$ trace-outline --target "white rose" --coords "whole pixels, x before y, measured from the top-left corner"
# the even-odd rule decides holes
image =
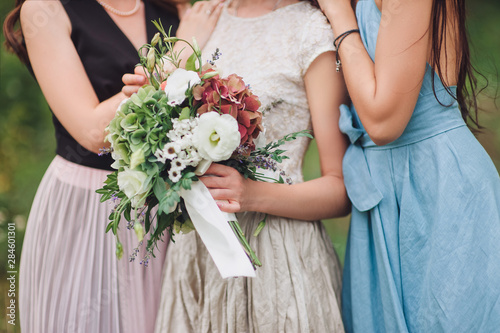
[[[239,146],[241,137],[238,128],[238,123],[230,114],[223,114],[221,115],[216,112],[208,112],[201,115],[199,119],[198,125],[193,132],[193,143],[202,158],[215,162],[219,161],[226,160],[231,156],[235,149]]]
[[[170,105],[178,105],[182,103],[185,99],[187,90],[200,83],[201,81],[198,74],[193,71],[188,71],[182,68],[178,68],[168,77],[166,86],[164,90],[167,96],[169,106]]]
[[[145,183],[147,178],[148,178],[147,174],[141,171],[131,170],[125,167],[124,171],[119,172],[117,178],[118,185],[120,190],[130,199],[133,208],[138,208],[144,205],[146,198],[147,193],[150,189],[150,184]]]

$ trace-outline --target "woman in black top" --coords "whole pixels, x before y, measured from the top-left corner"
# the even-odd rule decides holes
[[[28,221],[23,247],[20,270],[19,307],[22,332],[152,332],[158,307],[160,282],[166,243],[146,270],[139,262],[131,263],[125,258],[119,262],[116,258],[114,237],[104,232],[112,205],[101,204],[95,190],[102,186],[112,162],[109,156],[98,156],[99,148],[104,147],[104,129],[112,118],[118,105],[125,97],[122,91],[121,75],[132,71],[138,62],[137,49],[153,37],[156,31],[150,20],[160,19],[165,27],[171,26],[174,33],[178,25],[177,8],[185,8],[168,1],[138,0],[117,0],[95,1],[87,0],[31,1],[17,0],[16,7],[3,23],[7,44],[25,63],[36,78],[53,113],[57,145],[57,154],[47,171],[37,191]],[[138,243],[133,233],[123,229],[120,238],[125,256],[131,253]],[[216,1],[197,6],[205,6],[206,17],[215,21],[218,13]],[[190,38],[193,28],[181,23],[178,34]],[[22,30],[15,31],[14,26],[20,18]]]

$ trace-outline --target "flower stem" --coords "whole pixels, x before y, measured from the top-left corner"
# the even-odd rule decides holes
[[[262,265],[255,253],[251,248],[242,231],[237,221],[230,221],[228,222],[236,236],[237,236],[243,248],[250,260],[255,270],[255,266],[257,266],[261,267]]]
[[[256,237],[260,234],[261,230],[265,227],[266,224],[267,214],[266,214],[263,220],[259,222],[259,223],[256,229],[253,234],[254,237]]]

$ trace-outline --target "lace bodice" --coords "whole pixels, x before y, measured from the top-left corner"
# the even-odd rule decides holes
[[[277,9],[265,15],[253,18],[242,18],[233,16],[228,12],[226,3],[214,32],[203,51],[203,60],[210,60],[217,47],[222,54],[215,64],[225,76],[235,73],[242,77],[245,82],[261,100],[264,113],[263,121],[267,141],[277,140],[289,133],[306,129],[312,129],[311,120],[303,79],[308,67],[317,56],[327,51],[333,50],[333,33],[323,14],[307,2],[300,2]],[[310,140],[305,138],[300,138],[285,145],[289,159],[285,160],[280,167],[296,182],[303,181],[302,172],[302,161]]]

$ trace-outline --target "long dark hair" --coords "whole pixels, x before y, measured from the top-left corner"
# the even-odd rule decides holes
[[[29,63],[26,47],[23,40],[23,35],[21,27],[17,26],[20,18],[21,7],[26,0],[16,0],[14,9],[7,15],[3,25],[3,31],[5,38],[4,46],[11,52],[17,55],[20,60],[25,64]],[[177,3],[185,2],[182,0],[146,0],[149,2],[161,7],[170,12],[177,14],[176,2]]]
[[[482,128],[479,124],[478,115],[477,94],[485,88],[478,90],[477,80],[474,74],[479,74],[487,81],[474,67],[471,62],[471,55],[468,40],[468,35],[466,25],[466,9],[465,0],[434,0],[433,4],[431,22],[431,35],[432,39],[431,43],[430,64],[433,69],[437,74],[446,88],[449,94],[453,96],[457,101],[463,118],[471,127]],[[449,85],[445,80],[442,65],[442,57],[447,55],[446,46],[448,33],[450,29],[454,29],[453,33],[456,56],[456,67],[457,89],[455,94],[450,90]]]
[[[15,53],[23,63],[28,63],[28,58],[26,48],[23,42],[23,35],[21,29],[19,28],[16,29],[16,24],[19,22],[21,7],[25,0],[16,0],[14,9],[10,12],[5,19],[3,26],[3,31],[5,38],[4,44],[8,51]]]

